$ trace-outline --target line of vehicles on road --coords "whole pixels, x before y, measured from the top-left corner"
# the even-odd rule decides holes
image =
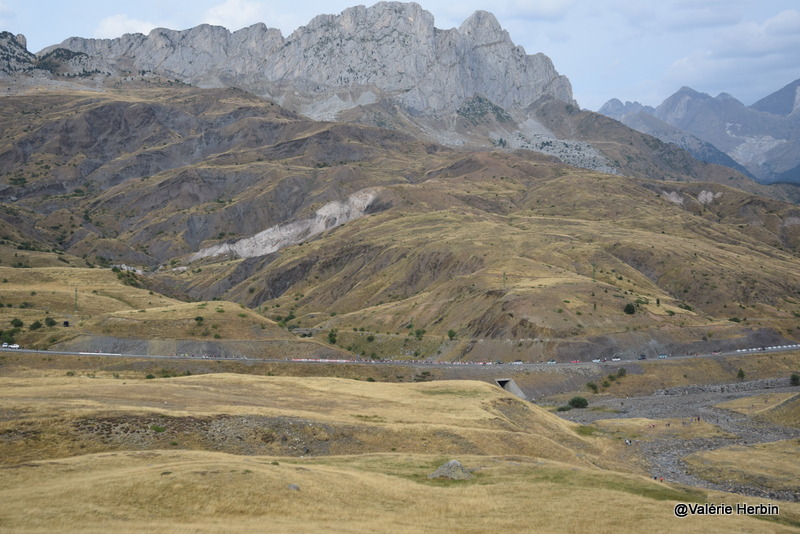
[[[3,343],[2,344],[2,348],[19,349],[20,347],[17,343],[11,344],[5,342]]]

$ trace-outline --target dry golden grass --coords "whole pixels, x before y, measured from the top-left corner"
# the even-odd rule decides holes
[[[760,415],[762,417],[775,424],[793,427],[800,428],[800,394],[795,396],[774,407],[773,409]]]
[[[704,479],[721,483],[744,484],[778,490],[785,490],[797,493],[800,489],[800,461],[800,440],[794,439],[750,446],[734,446],[694,453],[684,458],[692,474]]]
[[[461,457],[464,466],[475,469],[474,478],[466,481],[430,481],[426,476],[449,457],[425,455],[376,455],[314,459],[236,456],[213,452],[155,451],[106,453],[24,464],[5,471],[0,481],[0,496],[5,504],[0,511],[0,525],[13,532],[102,532],[112,531],[209,532],[465,532],[476,533],[500,530],[516,532],[613,532],[637,530],[659,532],[795,532],[793,527],[746,516],[675,518],[672,511],[676,502],[732,502],[732,498],[676,488],[638,476],[608,473],[523,457]],[[800,511],[796,504],[782,504],[780,519],[792,522]]]
[[[734,436],[723,431],[716,426],[704,421],[692,421],[687,418],[667,419],[628,418],[626,419],[611,419],[597,420],[593,424],[608,434],[624,439],[635,439],[645,441],[656,439],[672,438],[677,439],[688,439],[721,437],[725,438]]]
[[[605,464],[603,454],[605,444],[577,435],[575,424],[564,421],[497,388],[482,382],[454,381],[407,384],[375,383],[328,378],[256,377],[229,373],[153,380],[124,380],[65,376],[49,378],[0,378],[0,401],[7,410],[24,415],[25,424],[37,432],[48,432],[48,425],[104,413],[160,415],[173,418],[229,415],[290,418],[348,429],[357,439],[336,441],[326,445],[334,454],[383,451],[393,448],[401,451],[420,452],[435,450],[443,453],[522,454],[584,465]],[[37,448],[53,445],[42,441],[31,443],[18,440],[6,443],[5,462],[25,461],[40,453]],[[166,443],[175,436],[185,445],[185,436],[171,429],[161,436]],[[5,431],[12,433],[19,423],[14,419],[0,423]],[[68,445],[61,455],[75,452],[76,442]],[[58,432],[70,434],[64,427]]]
[[[715,405],[715,407],[737,412],[750,416],[760,415],[772,411],[776,408],[790,399],[800,396],[796,393],[769,393],[750,397],[745,397],[728,401]]]
[[[210,340],[250,340],[296,342],[303,344],[298,338],[256,312],[231,302],[219,301],[185,303],[147,290],[126,285],[111,269],[55,267],[24,269],[0,267],[0,302],[4,305],[0,310],[0,324],[9,324],[13,318],[22,319],[24,326],[14,339],[23,346],[30,348],[47,348],[56,343],[68,341],[82,335],[145,339],[152,343],[157,340],[197,339]],[[29,325],[37,320],[43,323],[48,316],[56,320],[56,326],[30,330]],[[63,321],[69,321],[70,328],[62,328]]]
[[[577,425],[562,420],[489,384],[467,381],[391,384],[326,378],[264,377],[222,374],[150,380],[91,378],[84,376],[33,376],[0,377],[0,456],[4,465],[0,467],[0,529],[16,532],[142,532],[256,532],[484,532],[496,530],[550,532],[614,532],[645,529],[657,532],[792,532],[800,523],[800,504],[781,504],[780,524],[744,516],[676,519],[672,513],[675,502],[749,502],[741,497],[684,488],[653,481],[648,477],[614,470],[620,440],[595,435],[581,436]],[[225,417],[273,418],[298,426],[297,435],[324,441],[331,455],[302,458],[257,453],[231,454],[241,428],[222,440]],[[127,442],[108,439],[109,434],[77,432],[115,420],[148,425]],[[472,479],[462,482],[429,480],[426,476],[452,457],[474,470]],[[180,425],[191,419],[217,422],[214,441],[202,440]]]
[[[630,364],[641,368],[642,374],[628,373],[623,379],[615,381],[608,392],[617,397],[648,395],[657,390],[699,384],[714,384],[736,382],[739,368],[744,371],[746,380],[787,377],[800,365],[800,351],[795,351],[767,354],[751,354],[744,356],[711,357],[637,361]]]

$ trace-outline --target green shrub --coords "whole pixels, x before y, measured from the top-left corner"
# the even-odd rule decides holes
[[[591,390],[594,393],[598,393],[599,388],[598,387],[594,382],[587,382],[586,385],[587,389]]]
[[[797,373],[793,373],[790,377],[790,382],[791,386],[800,386],[800,377]]]
[[[631,315],[635,313],[636,309],[635,310],[635,305],[632,303],[627,303],[624,307],[623,309],[624,313]]]
[[[588,405],[588,401],[584,397],[576,396],[569,400],[568,405],[574,408],[586,408]]]
[[[568,411],[572,409],[572,406],[568,405],[564,405],[566,406],[561,406],[557,408],[557,411],[560,412]]]

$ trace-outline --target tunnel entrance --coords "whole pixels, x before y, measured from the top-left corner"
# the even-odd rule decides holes
[[[494,380],[498,386],[512,394],[521,398],[524,400],[529,400],[526,395],[516,383],[510,378],[499,378]]]

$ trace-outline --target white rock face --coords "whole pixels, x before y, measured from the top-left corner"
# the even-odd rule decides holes
[[[700,203],[705,205],[710,204],[715,200],[721,198],[723,194],[720,192],[714,193],[710,191],[704,191],[699,192],[697,199]]]
[[[545,94],[573,104],[571,86],[567,78],[558,74],[549,58],[542,54],[527,55],[522,47],[515,46],[493,15],[484,11],[477,11],[457,29],[441,30],[435,28],[433,16],[415,3],[381,2],[369,8],[359,6],[347,9],[339,15],[320,15],[285,39],[278,30],[257,24],[232,33],[221,27],[203,25],[184,31],[154,29],[149,35],[129,34],[110,40],[71,38],[56,46],[104,58],[115,68],[134,72],[151,71],[203,87],[236,85],[315,118],[331,118],[338,111],[376,101],[378,95],[391,99],[415,113],[430,114],[455,110],[468,99],[480,95],[508,110],[523,109]],[[344,87],[350,92],[347,98],[338,97]]]
[[[345,202],[337,201],[329,202],[316,211],[315,216],[311,218],[271,227],[250,237],[242,239],[233,243],[224,243],[200,250],[191,257],[190,261],[227,254],[242,258],[247,258],[260,256],[275,252],[285,247],[301,242],[326,230],[340,225],[363,216],[368,208],[377,197],[377,191],[373,189],[365,189],[352,194]]]

